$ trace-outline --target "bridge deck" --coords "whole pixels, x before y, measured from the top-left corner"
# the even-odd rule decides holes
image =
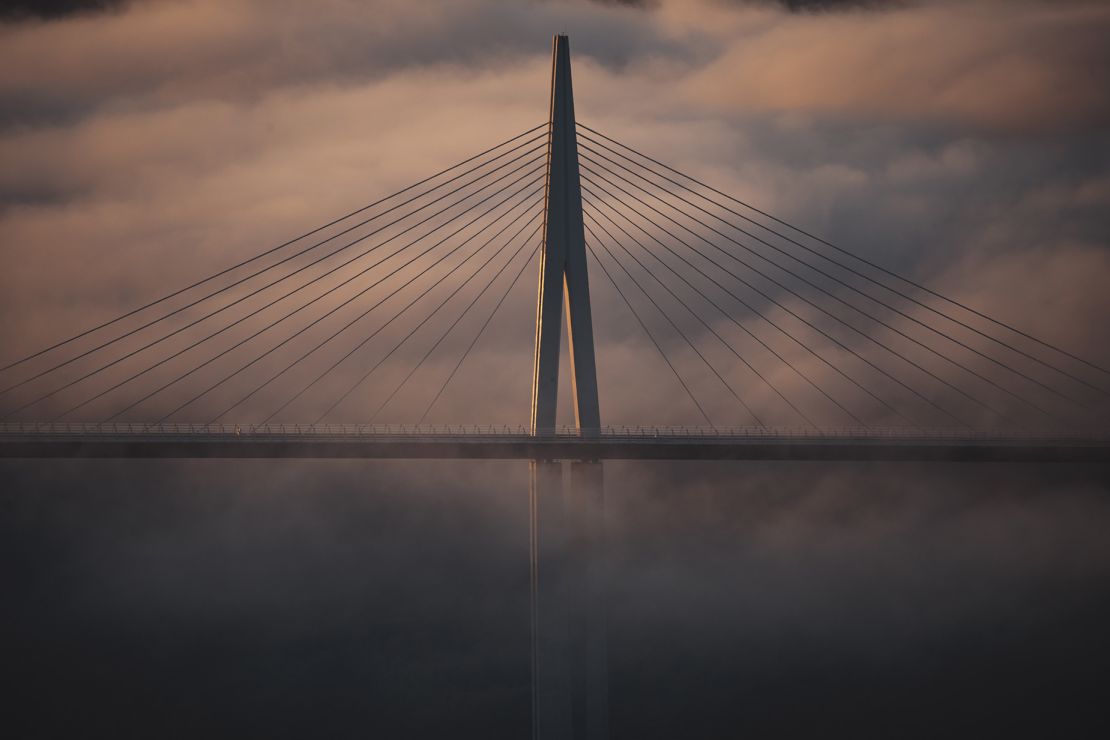
[[[0,458],[383,458],[406,459],[567,459],[746,460],[841,460],[1025,462],[1110,462],[1110,435],[1037,436],[1014,433],[981,433],[895,429],[852,429],[813,431],[748,429],[721,430],[635,427],[602,429],[595,436],[581,437],[567,429],[545,437],[530,436],[522,428],[463,426],[430,428],[376,427],[354,425],[237,427],[233,425],[51,424],[0,424]]]

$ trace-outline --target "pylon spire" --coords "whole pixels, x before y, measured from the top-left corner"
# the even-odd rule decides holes
[[[585,247],[568,36],[558,34],[554,38],[544,240],[540,266],[531,415],[532,434],[550,433],[555,430],[560,346],[560,325],[565,301],[576,425],[581,433],[596,433],[600,426],[595,357]]]

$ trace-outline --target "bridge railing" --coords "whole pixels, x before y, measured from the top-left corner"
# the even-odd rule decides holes
[[[0,426],[0,438],[38,436],[178,438],[222,437],[321,439],[348,438],[519,438],[532,436],[525,425],[473,424],[406,425],[402,424],[240,424],[111,422],[2,422]],[[1110,432],[1079,430],[1043,432],[1009,429],[978,430],[904,427],[843,427],[812,429],[752,427],[714,427],[627,425],[610,425],[584,438],[575,427],[563,426],[541,437],[571,441],[595,436],[603,439],[638,440],[669,439],[773,439],[777,440],[866,439],[884,438],[927,441],[1012,439],[1025,441],[1052,440],[1110,441]]]

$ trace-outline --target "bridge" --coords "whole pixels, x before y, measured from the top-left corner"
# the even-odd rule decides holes
[[[538,436],[523,426],[480,425],[374,426],[353,424],[289,425],[164,424],[0,423],[0,457],[41,458],[364,458],[547,460],[771,460],[1011,462],[1110,462],[1110,435],[1036,436],[1021,433],[855,428],[811,430],[750,428],[720,429],[669,427],[606,427],[587,437],[571,426]]]
[[[554,42],[549,119],[385,197],[0,367],[0,457],[55,458],[314,458],[517,459],[530,461],[534,737],[602,738],[608,735],[603,585],[598,566],[603,527],[603,459],[829,460],[1110,463],[1110,435],[1101,429],[1110,397],[1110,371],[1079,353],[992,316],[735,197],[575,118],[569,44],[561,35]],[[528,424],[436,422],[444,397],[467,392],[455,381],[480,342],[496,338],[495,319],[525,312],[510,299],[525,273],[538,275]],[[617,309],[666,382],[650,393],[685,406],[692,424],[604,425],[593,315],[600,294]],[[558,426],[557,414],[564,322],[574,425]],[[642,385],[647,363],[621,371]],[[564,495],[564,461],[570,461],[570,483]]]

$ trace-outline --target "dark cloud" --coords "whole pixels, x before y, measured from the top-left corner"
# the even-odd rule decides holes
[[[353,4],[326,0],[313,11],[293,2],[277,13],[273,5],[250,0],[228,3],[187,0],[182,3],[143,3],[128,5],[99,24],[94,21],[11,27],[7,61],[19,68],[29,63],[43,45],[52,48],[51,72],[34,79],[24,74],[0,77],[0,127],[66,122],[114,105],[175,105],[191,99],[243,101],[291,87],[364,84],[412,69],[503,69],[548,47],[552,33],[574,31],[576,50],[615,68],[652,55],[689,56],[691,51],[660,34],[645,15],[623,4],[546,2],[510,3],[499,0],[474,0],[461,4],[440,4],[433,13],[390,3]]]
[[[135,0],[5,0],[0,5],[0,19],[11,21],[33,19],[57,19],[75,15],[84,15],[120,9],[132,4]],[[792,11],[812,12],[853,8],[879,8],[903,5],[906,0],[745,0],[749,2],[763,2],[780,5]],[[660,0],[589,0],[600,5],[622,6],[633,8],[652,8],[658,6]]]
[[[56,19],[76,15],[82,15],[121,9],[127,4],[129,0],[4,0],[0,5],[0,20],[16,21],[34,18],[45,19]]]
[[[651,7],[658,4],[658,0],[593,0],[593,1],[603,5],[616,5],[630,7]]]
[[[820,12],[865,9],[872,10],[891,9],[907,5],[907,0],[769,0],[795,12]]]

